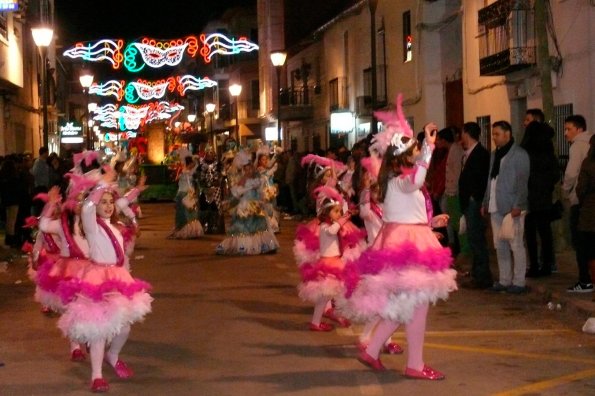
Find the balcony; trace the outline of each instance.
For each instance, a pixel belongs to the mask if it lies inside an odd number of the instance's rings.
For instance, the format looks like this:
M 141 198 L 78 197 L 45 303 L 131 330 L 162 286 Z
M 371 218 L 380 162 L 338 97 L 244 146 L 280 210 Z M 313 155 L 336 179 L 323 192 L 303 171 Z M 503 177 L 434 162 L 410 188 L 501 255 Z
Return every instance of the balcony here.
M 504 75 L 525 68 L 533 66 L 536 62 L 534 18 L 534 13 L 531 0 L 500 0 L 487 7 L 480 9 L 478 13 L 478 35 L 480 54 L 480 76 L 486 76 Z
M 281 90 L 280 105 L 280 117 L 281 121 L 299 121 L 313 118 L 313 108 L 310 97 L 313 90 L 308 87 L 302 87 L 298 88 L 289 88 Z

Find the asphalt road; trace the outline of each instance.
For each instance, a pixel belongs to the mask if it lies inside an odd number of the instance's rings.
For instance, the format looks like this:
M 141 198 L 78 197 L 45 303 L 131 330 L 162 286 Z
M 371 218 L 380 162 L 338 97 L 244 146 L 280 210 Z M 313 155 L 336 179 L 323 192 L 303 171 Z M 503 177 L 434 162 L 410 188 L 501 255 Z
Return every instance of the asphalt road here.
M 326 333 L 314 333 L 307 330 L 312 308 L 298 300 L 295 286 L 299 279 L 292 256 L 291 247 L 296 221 L 284 221 L 279 236 L 282 248 L 278 254 L 252 257 L 218 257 L 213 252 L 222 236 L 207 236 L 200 240 L 180 241 L 165 239 L 173 223 L 173 203 L 143 204 L 142 233 L 132 260 L 133 274 L 153 284 L 154 309 L 144 323 L 135 325 L 121 356 L 135 371 L 135 378 L 118 380 L 107 366 L 103 372 L 111 387 L 110 394 L 127 395 L 428 395 L 595 395 L 595 337 L 579 332 L 583 319 L 571 310 L 548 311 L 540 295 L 533 293 L 519 296 L 464 290 L 453 293 L 448 301 L 431 308 L 425 347 L 425 362 L 446 374 L 447 380 L 435 382 L 410 380 L 400 376 L 405 363 L 405 356 L 383 356 L 382 361 L 389 371 L 379 374 L 370 371 L 356 360 L 355 342 L 361 325 Z M 0 395 L 89 395 L 90 362 L 76 363 L 70 361 L 67 343 L 56 327 L 57 318 L 43 316 L 33 299 L 34 287 L 26 277 L 24 258 L 9 263 L 5 272 L 0 268 L 0 363 Z M 394 337 L 407 349 L 403 334 L 399 331 Z

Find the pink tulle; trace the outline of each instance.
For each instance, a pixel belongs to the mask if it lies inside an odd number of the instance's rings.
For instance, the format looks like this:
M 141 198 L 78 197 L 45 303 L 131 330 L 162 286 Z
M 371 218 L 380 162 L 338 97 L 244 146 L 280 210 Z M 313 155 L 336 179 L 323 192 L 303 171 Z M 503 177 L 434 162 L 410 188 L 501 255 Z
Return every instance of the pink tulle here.
M 344 265 L 340 257 L 332 258 L 322 257 L 318 262 L 311 264 L 304 264 L 299 268 L 301 277 L 303 282 L 307 282 L 315 280 L 319 280 L 327 276 L 332 276 L 337 279 L 342 279 L 343 269 Z
M 79 295 L 84 296 L 96 302 L 102 301 L 106 295 L 116 293 L 120 294 L 128 298 L 132 298 L 135 294 L 148 291 L 151 289 L 150 283 L 135 279 L 131 282 L 125 282 L 118 280 L 112 280 L 99 284 L 94 284 L 83 282 L 79 280 L 72 280 L 68 282 L 61 282 L 58 289 L 58 293 L 63 302 L 67 303 L 72 301 Z
M 296 229 L 296 240 L 303 242 L 307 250 L 319 250 L 320 246 L 319 235 L 319 230 L 320 228 L 318 219 L 314 219 L 309 222 L 305 224 L 299 224 Z

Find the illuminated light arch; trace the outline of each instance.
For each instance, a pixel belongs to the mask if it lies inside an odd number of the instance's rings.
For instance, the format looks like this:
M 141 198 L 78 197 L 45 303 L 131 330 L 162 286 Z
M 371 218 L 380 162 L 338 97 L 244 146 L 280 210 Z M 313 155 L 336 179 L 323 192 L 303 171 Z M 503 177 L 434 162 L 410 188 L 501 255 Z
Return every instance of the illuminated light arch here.
M 92 94 L 100 96 L 112 96 L 116 97 L 118 101 L 122 100 L 124 92 L 123 88 L 126 81 L 120 80 L 110 80 L 104 83 L 93 83 L 89 89 L 89 94 Z
M 167 90 L 174 92 L 176 85 L 176 80 L 173 76 L 168 78 L 156 81 L 150 81 L 139 79 L 135 82 L 130 82 L 126 88 L 126 100 L 130 103 L 135 103 L 141 100 L 145 101 L 155 99 L 160 99 L 164 97 Z
M 82 58 L 83 60 L 91 62 L 108 61 L 112 64 L 113 69 L 119 69 L 124 58 L 122 51 L 124 41 L 120 39 L 113 40 L 111 39 L 103 39 L 94 43 L 90 42 L 85 43 L 81 42 L 76 43 L 74 47 L 63 52 L 63 55 L 73 59 Z
M 203 44 L 200 53 L 206 63 L 210 63 L 214 55 L 233 55 L 242 52 L 251 52 L 259 49 L 259 46 L 255 43 L 251 42 L 245 37 L 241 37 L 237 39 L 230 38 L 220 33 L 213 33 L 208 35 L 204 34 L 200 34 L 200 39 Z
M 180 95 L 184 96 L 188 90 L 199 90 L 204 89 L 209 87 L 213 87 L 218 85 L 217 81 L 212 80 L 207 77 L 202 78 L 198 78 L 191 75 L 185 75 L 177 78 L 178 86 L 178 91 Z

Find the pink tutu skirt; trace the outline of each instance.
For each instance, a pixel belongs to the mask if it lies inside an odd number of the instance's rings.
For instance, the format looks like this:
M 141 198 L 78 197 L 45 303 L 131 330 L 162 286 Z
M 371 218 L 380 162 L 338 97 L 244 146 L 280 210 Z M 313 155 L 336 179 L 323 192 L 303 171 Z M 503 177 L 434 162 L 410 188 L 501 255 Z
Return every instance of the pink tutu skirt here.
M 296 237 L 294 242 L 293 251 L 296 262 L 300 265 L 309 262 L 316 262 L 320 257 L 320 243 L 319 238 L 320 226 L 320 222 L 316 217 L 310 221 L 304 224 L 300 224 L 296 229 Z M 342 257 L 345 262 L 356 260 L 367 247 L 366 238 L 366 231 L 357 227 L 350 220 L 341 227 L 339 235 L 342 252 Z
M 47 253 L 43 250 L 39 255 L 37 262 L 37 270 L 33 270 L 33 265 L 30 263 L 28 274 L 31 280 L 35 282 L 36 286 L 34 299 L 42 305 L 42 306 L 51 308 L 54 312 L 61 312 L 64 307 L 57 292 L 58 284 L 62 277 L 56 277 L 52 274 L 55 269 L 56 264 L 63 258 L 58 254 Z
M 151 310 L 152 297 L 147 293 L 151 288 L 149 284 L 141 280 L 133 278 L 126 268 L 114 265 L 100 265 L 88 260 L 71 260 L 71 264 L 66 264 L 61 268 L 63 277 L 58 286 L 57 292 L 65 306 L 65 311 L 58 322 L 58 326 L 69 339 L 82 343 L 87 343 L 102 339 L 109 341 L 125 327 L 142 320 Z
M 302 281 L 298 286 L 298 292 L 301 299 L 315 304 L 322 300 L 328 300 L 336 296 L 344 294 L 343 273 L 344 263 L 340 257 L 323 257 L 314 263 L 305 263 L 300 266 L 300 273 Z
M 409 323 L 416 307 L 423 304 L 434 303 L 439 299 L 446 299 L 449 293 L 457 289 L 456 280 L 456 271 L 451 269 L 452 259 L 450 250 L 441 246 L 428 225 L 407 225 L 392 223 L 385 223 L 371 248 L 362 254 L 359 259 L 346 267 L 344 276 L 346 291 L 345 296 L 336 302 L 344 315 L 356 321 L 365 322 L 379 317 L 402 323 Z

